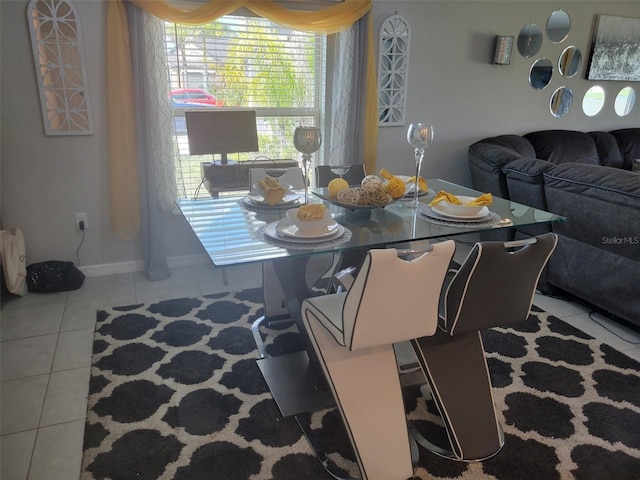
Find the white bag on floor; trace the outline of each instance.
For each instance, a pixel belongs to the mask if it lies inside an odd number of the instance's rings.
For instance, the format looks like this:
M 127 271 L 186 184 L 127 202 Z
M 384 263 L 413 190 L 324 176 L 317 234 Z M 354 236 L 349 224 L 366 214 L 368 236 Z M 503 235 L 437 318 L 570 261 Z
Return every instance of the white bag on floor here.
M 0 264 L 3 268 L 5 283 L 8 291 L 16 295 L 22 296 L 26 295 L 28 290 L 26 280 L 25 244 L 23 234 L 19 229 L 15 228 L 10 230 L 0 230 Z

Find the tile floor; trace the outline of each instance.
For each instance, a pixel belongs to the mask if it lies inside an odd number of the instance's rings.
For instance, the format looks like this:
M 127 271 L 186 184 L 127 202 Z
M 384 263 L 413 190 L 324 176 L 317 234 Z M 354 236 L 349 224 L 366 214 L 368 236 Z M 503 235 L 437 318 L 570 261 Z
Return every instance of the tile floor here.
M 261 279 L 260 267 L 256 265 L 228 268 L 229 284 L 224 286 L 220 272 L 207 265 L 174 268 L 172 276 L 165 281 L 150 283 L 140 272 L 87 278 L 82 288 L 72 292 L 44 295 L 32 294 L 7 301 L 0 312 L 0 335 L 1 397 L 0 478 L 7 480 L 74 480 L 79 478 L 94 326 L 97 308 L 107 307 L 213 293 L 259 286 Z M 591 315 L 608 328 L 603 328 L 591 318 L 587 309 L 574 303 L 537 295 L 535 304 L 640 361 L 640 333 L 622 327 L 599 315 Z M 617 335 L 627 338 L 629 342 L 620 339 Z

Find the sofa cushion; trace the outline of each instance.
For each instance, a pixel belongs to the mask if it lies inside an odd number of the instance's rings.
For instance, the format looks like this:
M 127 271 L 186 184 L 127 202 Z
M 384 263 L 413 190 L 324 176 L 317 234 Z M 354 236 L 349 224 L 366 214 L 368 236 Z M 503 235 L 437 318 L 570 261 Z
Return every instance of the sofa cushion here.
M 567 218 L 567 220 L 553 225 L 553 230 L 558 234 L 569 237 L 595 247 L 640 262 L 640 235 L 637 229 L 640 206 L 640 176 L 630 172 L 608 167 L 571 164 L 564 164 L 552 168 L 543 174 L 545 183 L 545 194 L 549 211 Z
M 616 139 L 611 133 L 599 131 L 589 132 L 589 134 L 595 143 L 599 158 L 600 165 L 623 169 L 624 165 L 623 159 Z
M 640 128 L 631 128 L 616 130 L 610 132 L 616 139 L 618 143 L 622 156 L 625 169 L 631 170 L 633 160 L 640 159 Z
M 583 132 L 564 130 L 548 130 L 530 133 L 524 136 L 532 145 L 536 153 L 535 157 L 545 160 L 558 165 L 565 163 L 579 163 L 597 165 L 599 164 L 598 154 L 595 143 L 591 136 Z

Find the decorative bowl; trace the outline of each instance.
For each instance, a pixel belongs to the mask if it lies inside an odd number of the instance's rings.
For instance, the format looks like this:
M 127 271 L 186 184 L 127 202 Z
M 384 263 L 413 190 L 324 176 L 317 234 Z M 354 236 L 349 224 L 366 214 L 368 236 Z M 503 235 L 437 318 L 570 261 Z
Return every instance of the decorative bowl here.
M 325 231 L 327 227 L 328 227 L 334 223 L 334 214 L 328 209 L 326 209 L 322 218 L 315 220 L 302 220 L 297 216 L 299 208 L 288 209 L 285 216 L 299 229 L 301 233 L 309 235 L 317 233 L 319 234 Z

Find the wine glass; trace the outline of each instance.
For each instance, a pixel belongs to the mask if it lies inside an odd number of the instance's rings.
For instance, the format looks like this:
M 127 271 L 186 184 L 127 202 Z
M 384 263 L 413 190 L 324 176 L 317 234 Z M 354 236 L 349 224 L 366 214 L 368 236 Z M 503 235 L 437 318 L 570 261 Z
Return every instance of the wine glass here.
M 295 127 L 294 136 L 294 145 L 297 150 L 302 153 L 305 181 L 305 204 L 307 204 L 308 198 L 308 168 L 312 153 L 316 152 L 321 147 L 321 132 L 318 127 L 302 126 Z
M 414 147 L 414 152 L 416 163 L 416 169 L 413 200 L 408 203 L 407 205 L 413 208 L 417 208 L 421 205 L 418 199 L 419 195 L 419 184 L 420 172 L 425 149 L 429 147 L 433 140 L 434 134 L 434 130 L 433 125 L 424 123 L 411 123 L 407 132 L 407 140 L 410 145 Z

